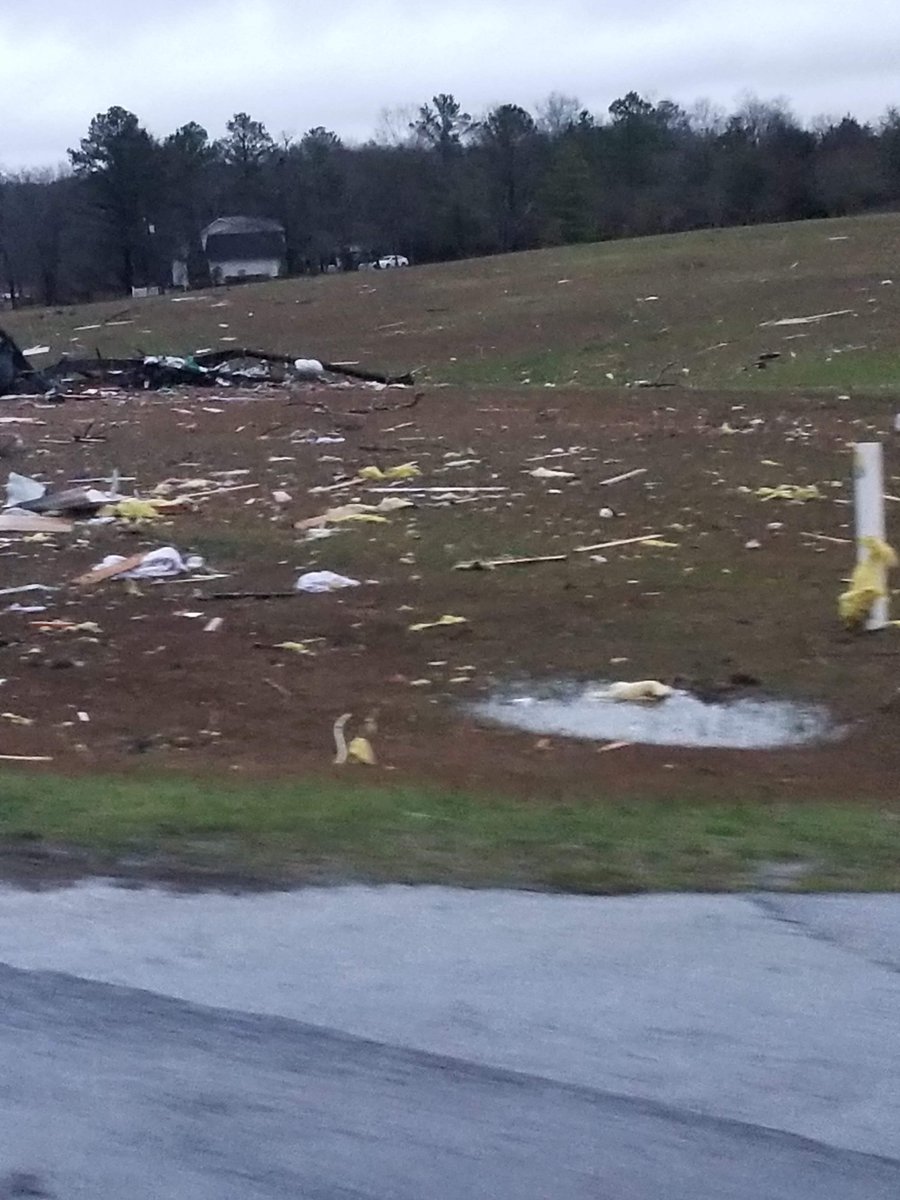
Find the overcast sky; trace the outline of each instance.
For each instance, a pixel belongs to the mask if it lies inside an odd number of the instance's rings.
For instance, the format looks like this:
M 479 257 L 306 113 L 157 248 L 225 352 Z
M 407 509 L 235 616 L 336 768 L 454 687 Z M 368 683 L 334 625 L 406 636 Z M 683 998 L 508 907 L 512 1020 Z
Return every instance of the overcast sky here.
M 0 0 L 0 163 L 9 169 L 62 163 L 95 113 L 116 104 L 129 108 L 158 136 L 194 119 L 218 136 L 230 114 L 243 109 L 264 122 L 272 134 L 300 134 L 313 125 L 326 125 L 348 139 L 365 139 L 377 128 L 381 109 L 420 104 L 436 92 L 450 91 L 474 114 L 497 102 L 515 102 L 531 108 L 554 90 L 577 96 L 594 113 L 628 90 L 689 104 L 701 97 L 729 107 L 750 91 L 765 99 L 786 97 L 800 116 L 855 114 L 870 120 L 900 100 L 900 0 L 422 0 L 126 0 Z

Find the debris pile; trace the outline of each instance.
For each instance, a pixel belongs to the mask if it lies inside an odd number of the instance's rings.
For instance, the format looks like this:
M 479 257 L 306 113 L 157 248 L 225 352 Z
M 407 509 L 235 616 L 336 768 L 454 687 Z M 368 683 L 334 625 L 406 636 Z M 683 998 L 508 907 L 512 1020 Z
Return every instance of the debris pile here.
M 415 382 L 412 373 L 392 375 L 351 365 L 246 348 L 201 351 L 189 356 L 142 355 L 131 358 L 108 358 L 100 355 L 84 358 L 64 356 L 55 364 L 40 371 L 34 368 L 11 336 L 0 328 L 0 399 L 34 394 L 62 400 L 92 386 L 102 385 L 128 391 L 186 387 L 215 387 L 277 385 L 304 382 L 334 383 L 349 382 L 379 387 L 412 386 Z

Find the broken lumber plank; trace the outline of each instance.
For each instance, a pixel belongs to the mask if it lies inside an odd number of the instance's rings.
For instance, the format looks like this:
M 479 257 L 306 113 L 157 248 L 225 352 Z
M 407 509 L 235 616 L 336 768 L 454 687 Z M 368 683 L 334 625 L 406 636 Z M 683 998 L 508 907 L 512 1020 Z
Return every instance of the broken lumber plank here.
M 73 580 L 74 584 L 81 586 L 89 586 L 121 575 L 142 565 L 147 557 L 147 551 L 125 558 L 121 562 L 104 567 L 97 567 Z
M 634 545 L 646 542 L 660 539 L 662 535 L 655 533 L 637 537 L 613 540 L 601 543 L 578 547 L 574 548 L 573 553 L 585 553 L 614 548 L 622 546 Z
M 46 516 L 42 514 L 27 512 L 23 510 L 9 510 L 0 514 L 0 532 L 25 533 L 35 533 L 39 532 L 54 533 L 64 533 L 71 532 L 74 528 L 73 522 L 60 518 Z
M 625 481 L 648 473 L 648 468 L 639 468 L 599 481 L 597 486 L 606 486 Z

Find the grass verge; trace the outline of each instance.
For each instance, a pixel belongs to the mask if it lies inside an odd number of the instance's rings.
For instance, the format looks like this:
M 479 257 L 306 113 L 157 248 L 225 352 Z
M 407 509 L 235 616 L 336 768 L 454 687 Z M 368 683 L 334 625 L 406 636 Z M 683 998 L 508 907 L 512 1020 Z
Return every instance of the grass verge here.
M 900 890 L 900 815 L 868 805 L 759 805 L 739 802 L 700 803 L 688 797 L 660 802 L 614 801 L 545 806 L 442 792 L 433 788 L 366 786 L 329 780 L 249 784 L 184 778 L 67 778 L 0 773 L 0 843 L 11 858 L 38 846 L 69 847 L 81 853 L 86 870 L 120 869 L 126 862 L 142 864 L 147 875 L 156 865 L 202 875 L 211 871 L 275 883 L 348 880 L 455 883 L 470 886 L 506 885 L 592 893 L 690 889 L 723 890 L 778 886 L 801 890 Z

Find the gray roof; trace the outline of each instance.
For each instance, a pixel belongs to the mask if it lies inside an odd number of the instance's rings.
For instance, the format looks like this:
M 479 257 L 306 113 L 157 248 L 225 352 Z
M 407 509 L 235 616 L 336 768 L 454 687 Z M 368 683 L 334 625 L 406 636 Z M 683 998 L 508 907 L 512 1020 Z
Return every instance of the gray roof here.
M 215 238 L 217 246 L 223 249 L 225 244 L 229 244 L 231 238 L 237 239 L 235 245 L 251 237 L 256 245 L 256 238 L 265 237 L 269 246 L 276 244 L 283 249 L 285 233 L 281 223 L 274 219 L 240 216 L 219 217 L 201 231 L 201 242 L 206 252 L 209 240 Z M 224 243 L 219 239 L 230 239 L 228 243 Z

